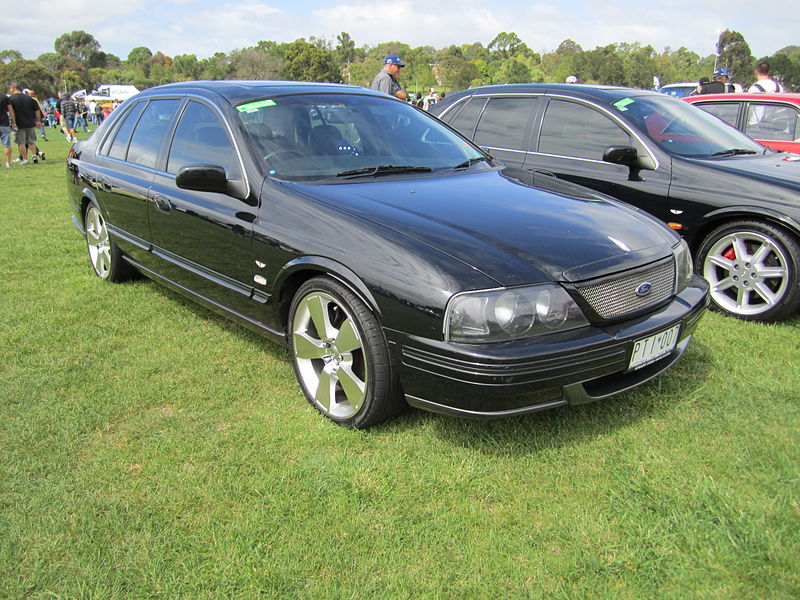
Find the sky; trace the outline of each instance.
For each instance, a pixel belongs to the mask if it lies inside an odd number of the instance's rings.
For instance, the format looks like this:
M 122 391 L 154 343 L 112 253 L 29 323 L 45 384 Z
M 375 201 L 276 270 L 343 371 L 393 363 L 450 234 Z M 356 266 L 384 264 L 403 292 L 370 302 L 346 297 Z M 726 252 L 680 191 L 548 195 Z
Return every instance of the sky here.
M 194 54 L 200 59 L 257 44 L 261 40 L 288 42 L 313 36 L 335 41 L 337 33 L 347 32 L 358 47 L 392 41 L 437 48 L 479 42 L 487 46 L 499 32 L 514 32 L 533 50 L 541 53 L 555 50 L 564 39 L 572 39 L 585 50 L 620 42 L 651 44 L 659 53 L 668 47 L 674 50 L 684 46 L 702 56 L 712 55 L 720 32 L 726 29 L 741 32 L 757 59 L 789 45 L 800 45 L 800 0 L 785 0 L 761 11 L 753 0 L 651 0 L 647 2 L 612 0 L 543 2 L 515 0 L 294 0 L 72 0 L 63 6 L 48 0 L 27 0 L 9 11 L 11 0 L 0 0 L 7 8 L 0 19 L 0 50 L 11 49 L 20 51 L 24 58 L 33 59 L 43 53 L 54 51 L 53 42 L 61 34 L 80 29 L 93 35 L 104 51 L 125 59 L 132 48 L 144 46 L 167 55 Z

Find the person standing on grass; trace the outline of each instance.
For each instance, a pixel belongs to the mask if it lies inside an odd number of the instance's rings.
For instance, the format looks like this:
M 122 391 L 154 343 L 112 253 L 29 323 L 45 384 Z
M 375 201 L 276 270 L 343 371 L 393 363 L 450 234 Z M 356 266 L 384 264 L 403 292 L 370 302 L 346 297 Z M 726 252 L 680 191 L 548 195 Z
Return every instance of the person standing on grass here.
M 75 135 L 75 126 L 76 116 L 78 108 L 76 103 L 71 99 L 69 95 L 65 93 L 62 95 L 60 109 L 61 114 L 64 119 L 65 130 L 65 138 L 70 142 L 77 142 L 77 139 Z
M 9 113 L 9 97 L 4 93 L 0 91 L 0 140 L 2 142 L 4 157 L 4 167 L 9 168 L 11 163 L 12 152 L 11 147 L 11 123 Z
M 15 138 L 21 157 L 21 164 L 28 165 L 28 149 L 33 152 L 32 159 L 34 163 L 38 162 L 35 143 L 36 139 L 35 129 L 41 122 L 41 113 L 35 100 L 22 92 L 18 84 L 10 84 L 9 90 L 11 94 L 9 102 L 9 111 L 12 129 L 16 130 Z
M 38 99 L 35 91 L 26 88 L 23 92 L 35 100 L 39 108 L 40 113 L 42 116 L 42 121 L 37 129 L 39 134 L 44 141 L 48 141 L 44 127 L 45 112 L 42 107 L 41 103 Z M 43 153 L 39 153 L 40 157 L 44 154 Z

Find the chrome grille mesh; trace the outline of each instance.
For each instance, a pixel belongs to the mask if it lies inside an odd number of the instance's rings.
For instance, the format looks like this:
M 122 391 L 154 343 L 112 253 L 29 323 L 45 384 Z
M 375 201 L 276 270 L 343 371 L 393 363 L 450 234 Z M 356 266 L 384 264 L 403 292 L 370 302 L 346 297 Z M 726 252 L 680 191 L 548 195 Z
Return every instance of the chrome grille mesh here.
M 616 278 L 606 279 L 599 282 L 577 285 L 576 289 L 602 319 L 612 319 L 645 309 L 662 301 L 674 294 L 675 276 L 675 264 L 673 259 L 667 259 L 645 269 L 631 273 L 627 272 Z M 637 295 L 636 290 L 644 282 L 650 283 L 652 287 L 650 293 L 644 296 Z

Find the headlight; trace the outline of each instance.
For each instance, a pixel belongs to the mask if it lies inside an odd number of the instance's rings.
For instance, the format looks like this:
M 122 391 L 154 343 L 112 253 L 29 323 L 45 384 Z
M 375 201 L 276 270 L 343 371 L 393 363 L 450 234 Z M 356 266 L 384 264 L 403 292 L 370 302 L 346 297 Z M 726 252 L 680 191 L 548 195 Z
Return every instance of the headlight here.
M 688 245 L 685 240 L 681 240 L 680 243 L 673 248 L 676 264 L 676 284 L 675 293 L 679 293 L 688 286 L 693 274 L 693 263 Z
M 505 341 L 530 337 L 585 326 L 588 322 L 577 305 L 563 288 L 553 283 L 526 287 L 467 292 L 454 296 L 449 302 L 445 316 L 445 339 L 456 342 L 477 343 Z

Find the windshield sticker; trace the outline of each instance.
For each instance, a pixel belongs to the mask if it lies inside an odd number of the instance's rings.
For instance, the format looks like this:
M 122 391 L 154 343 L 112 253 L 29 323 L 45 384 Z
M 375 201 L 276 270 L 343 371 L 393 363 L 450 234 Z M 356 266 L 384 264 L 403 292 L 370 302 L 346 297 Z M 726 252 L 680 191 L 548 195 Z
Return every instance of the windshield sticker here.
M 630 98 L 625 98 L 614 103 L 614 105 L 618 110 L 623 111 L 627 110 L 627 106 L 635 102 L 634 101 L 634 100 Z
M 275 101 L 270 99 L 258 101 L 245 104 L 237 107 L 237 111 L 248 113 L 257 112 L 261 108 L 268 107 L 276 105 Z

